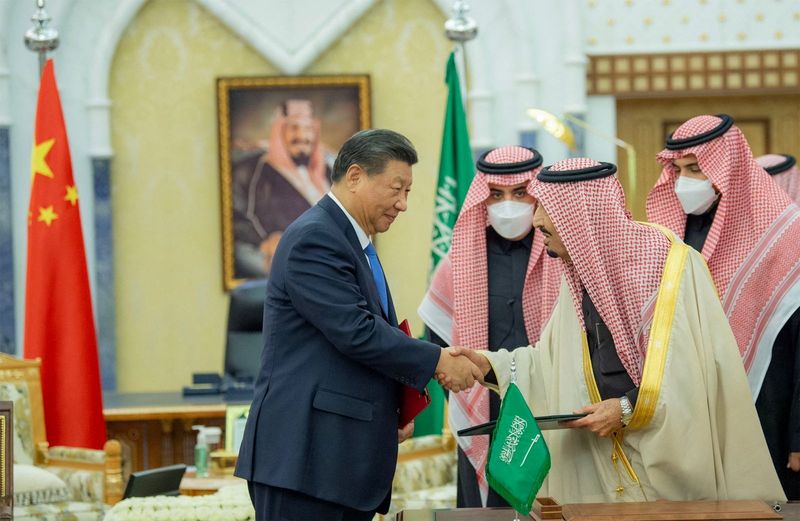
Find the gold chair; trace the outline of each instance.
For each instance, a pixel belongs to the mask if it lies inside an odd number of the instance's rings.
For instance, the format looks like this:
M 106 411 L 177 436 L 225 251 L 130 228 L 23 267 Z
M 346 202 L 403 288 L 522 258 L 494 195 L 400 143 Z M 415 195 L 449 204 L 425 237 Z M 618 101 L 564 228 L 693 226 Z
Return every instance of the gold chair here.
M 22 360 L 0 352 L 0 399 L 13 402 L 13 441 L 14 463 L 20 466 L 31 465 L 55 475 L 66 484 L 70 497 L 65 500 L 32 505 L 16 505 L 14 511 L 15 519 L 50 519 L 66 513 L 76 519 L 101 519 L 108 507 L 121 500 L 122 490 L 121 446 L 117 440 L 110 440 L 106 442 L 103 450 L 69 447 L 49 446 L 46 436 L 40 377 L 40 360 Z
M 6 401 L 0 401 L 0 521 L 7 521 L 13 520 L 13 444 L 11 432 L 13 431 L 13 403 Z

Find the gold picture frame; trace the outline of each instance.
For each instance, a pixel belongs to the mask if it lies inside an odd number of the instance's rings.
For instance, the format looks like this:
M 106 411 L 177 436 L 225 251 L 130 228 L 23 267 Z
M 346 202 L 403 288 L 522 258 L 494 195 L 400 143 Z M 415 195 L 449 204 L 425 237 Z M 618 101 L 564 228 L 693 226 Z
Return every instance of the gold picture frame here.
M 272 255 L 284 228 L 303 211 L 311 206 L 327 191 L 333 159 L 344 141 L 356 132 L 371 127 L 371 102 L 369 75 L 333 75 L 329 76 L 235 77 L 217 78 L 217 90 L 222 222 L 223 284 L 226 291 L 249 279 L 267 277 Z

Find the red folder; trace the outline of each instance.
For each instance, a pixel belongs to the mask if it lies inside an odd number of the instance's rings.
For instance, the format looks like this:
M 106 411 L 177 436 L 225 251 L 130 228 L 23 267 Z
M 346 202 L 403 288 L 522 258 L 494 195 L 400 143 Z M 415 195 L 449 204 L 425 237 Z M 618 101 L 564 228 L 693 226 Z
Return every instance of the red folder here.
M 423 410 L 432 402 L 428 391 L 426 388 L 422 394 L 414 388 L 408 386 L 404 386 L 401 397 L 399 426 L 404 427 L 409 423 Z M 407 336 L 412 337 L 410 327 L 407 320 L 403 320 L 399 325 L 399 329 L 404 332 Z

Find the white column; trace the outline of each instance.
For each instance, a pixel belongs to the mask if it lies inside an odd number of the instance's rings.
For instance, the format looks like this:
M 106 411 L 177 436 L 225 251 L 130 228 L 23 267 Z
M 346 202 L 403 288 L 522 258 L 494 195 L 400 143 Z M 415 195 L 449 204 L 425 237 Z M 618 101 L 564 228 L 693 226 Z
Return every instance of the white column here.
M 564 102 L 563 111 L 583 120 L 585 119 L 587 110 L 586 77 L 586 69 L 588 62 L 584 49 L 584 34 L 579 0 L 567 0 L 564 4 Z M 578 155 L 585 155 L 584 130 L 572 124 L 572 129 L 575 136 L 577 152 Z
M 87 100 L 86 105 L 89 123 L 89 156 L 92 158 L 110 158 L 113 154 L 111 143 L 110 114 L 111 104 L 111 100 L 105 97 L 98 97 Z
M 516 105 L 514 110 L 517 132 L 521 137 L 532 132 L 536 132 L 539 126 L 534 120 L 526 115 L 527 108 L 540 107 L 540 79 L 536 72 L 533 49 L 534 41 L 531 29 L 530 20 L 535 19 L 535 15 L 529 8 L 532 3 L 527 0 L 506 0 L 513 30 L 516 46 L 514 50 L 517 57 L 517 69 L 513 79 Z
M 584 33 L 582 25 L 582 19 L 578 0 L 567 0 L 564 4 L 564 64 L 565 68 L 564 95 L 564 111 L 573 114 L 586 114 L 586 69 L 588 62 L 584 49 Z
M 467 104 L 466 109 L 470 117 L 469 133 L 472 149 L 480 151 L 494 146 L 494 120 L 493 116 L 494 94 L 487 80 L 486 66 L 484 50 L 484 45 L 474 40 L 465 44 L 466 52 L 466 66 L 468 79 L 463 77 L 461 82 L 466 82 L 468 86 Z
M 6 46 L 6 42 L 9 38 L 11 11 L 11 0 L 0 0 L 0 126 L 9 126 L 12 121 L 10 108 L 11 104 L 10 75 Z

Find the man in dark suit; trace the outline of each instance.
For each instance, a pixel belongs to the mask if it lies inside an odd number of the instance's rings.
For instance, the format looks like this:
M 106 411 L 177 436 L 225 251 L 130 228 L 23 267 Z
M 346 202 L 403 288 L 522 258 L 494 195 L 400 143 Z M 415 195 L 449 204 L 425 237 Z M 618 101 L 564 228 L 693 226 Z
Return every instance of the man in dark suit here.
M 398 444 L 413 433 L 413 422 L 406 426 L 399 425 L 399 398 L 403 384 L 422 390 L 435 373 L 451 375 L 459 388 L 470 387 L 479 371 L 464 357 L 454 357 L 439 346 L 407 337 L 397 327 L 397 319 L 385 277 L 369 236 L 387 231 L 399 213 L 405 211 L 412 182 L 411 166 L 417 162 L 417 154 L 409 140 L 394 131 L 375 129 L 355 133 L 342 147 L 334 165 L 331 192 L 286 229 L 275 255 L 265 303 L 264 326 L 265 345 L 253 400 L 235 474 L 247 480 L 258 520 L 367 520 L 388 510 Z

